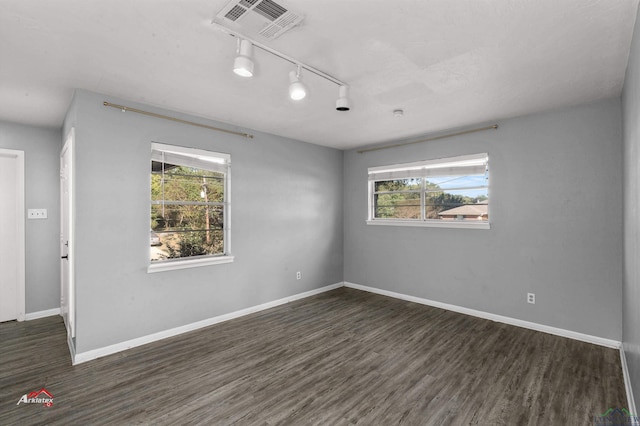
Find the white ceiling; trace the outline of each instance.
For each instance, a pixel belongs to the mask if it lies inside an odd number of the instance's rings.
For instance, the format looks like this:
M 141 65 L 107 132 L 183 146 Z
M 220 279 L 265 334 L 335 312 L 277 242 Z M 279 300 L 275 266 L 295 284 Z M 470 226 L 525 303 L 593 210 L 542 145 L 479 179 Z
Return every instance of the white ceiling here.
M 236 40 L 209 23 L 228 0 L 0 0 L 0 119 L 43 126 L 60 127 L 74 88 L 81 88 L 326 146 L 343 149 L 426 134 L 432 132 L 617 96 L 621 93 L 638 2 L 634 0 L 275 0 L 279 3 L 306 15 L 300 26 L 265 44 L 350 84 L 352 107 L 350 112 L 336 112 L 337 85 L 308 73 L 303 76 L 312 93 L 299 104 L 287 99 L 289 63 L 259 50 L 255 50 L 256 76 L 245 80 L 231 72 Z M 404 117 L 393 117 L 393 109 L 404 109 Z

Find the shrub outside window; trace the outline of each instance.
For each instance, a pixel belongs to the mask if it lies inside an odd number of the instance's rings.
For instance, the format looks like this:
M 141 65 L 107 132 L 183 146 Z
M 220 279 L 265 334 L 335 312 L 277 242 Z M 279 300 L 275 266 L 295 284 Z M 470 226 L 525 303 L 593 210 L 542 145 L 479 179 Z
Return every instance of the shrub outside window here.
M 230 245 L 228 228 L 230 199 L 229 188 L 230 155 L 189 148 L 153 143 L 151 159 L 150 264 L 149 271 L 172 269 L 218 263 L 225 263 L 234 259 L 229 256 Z
M 369 209 L 368 224 L 387 225 L 489 228 L 489 179 L 488 154 L 483 153 L 424 161 L 369 168 Z

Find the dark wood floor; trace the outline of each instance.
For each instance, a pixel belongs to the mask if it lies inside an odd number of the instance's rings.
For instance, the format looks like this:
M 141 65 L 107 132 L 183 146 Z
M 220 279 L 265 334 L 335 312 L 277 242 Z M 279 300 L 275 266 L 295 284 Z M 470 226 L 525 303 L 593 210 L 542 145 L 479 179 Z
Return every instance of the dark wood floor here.
M 603 413 L 610 407 L 626 407 L 626 399 L 618 351 L 554 336 L 342 287 L 330 292 L 72 367 L 69 360 L 64 327 L 58 316 L 28 322 L 0 324 L 0 425 L 60 424 L 96 425 L 100 424 L 321 425 L 584 425 L 593 424 L 593 416 Z M 54 397 L 53 408 L 31 403 L 16 405 L 22 395 L 45 387 Z

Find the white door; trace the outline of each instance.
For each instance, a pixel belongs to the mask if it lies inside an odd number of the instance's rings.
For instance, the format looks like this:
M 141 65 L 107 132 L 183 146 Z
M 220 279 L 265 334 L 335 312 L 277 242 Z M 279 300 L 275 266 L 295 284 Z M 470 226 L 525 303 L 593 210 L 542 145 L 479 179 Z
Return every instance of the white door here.
M 73 171 L 74 129 L 72 129 L 69 134 L 62 149 L 60 159 L 60 183 L 61 205 L 61 225 L 60 242 L 61 264 L 61 299 L 60 304 L 61 314 L 64 320 L 67 330 L 68 335 L 73 338 L 75 335 L 75 300 L 74 277 L 74 242 L 73 233 L 74 229 L 73 225 L 74 221 L 73 194 Z
M 24 320 L 25 314 L 25 266 L 24 199 L 24 151 L 0 149 L 0 321 L 19 320 Z

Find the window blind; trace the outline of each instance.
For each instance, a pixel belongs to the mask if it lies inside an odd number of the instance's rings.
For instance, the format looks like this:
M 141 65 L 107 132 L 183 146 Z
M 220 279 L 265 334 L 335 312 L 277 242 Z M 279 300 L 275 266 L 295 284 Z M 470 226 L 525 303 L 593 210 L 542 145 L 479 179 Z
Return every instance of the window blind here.
M 478 175 L 485 174 L 488 164 L 488 153 L 475 154 L 444 158 L 419 161 L 420 162 L 405 163 L 386 166 L 372 167 L 368 168 L 369 181 L 391 180 L 411 178 L 439 176 Z
M 230 156 L 226 154 L 206 151 L 189 148 L 180 148 L 173 146 L 167 146 L 164 150 L 165 145 L 153 142 L 151 160 L 168 164 L 191 167 L 216 172 L 223 173 L 227 173 L 230 160 Z

